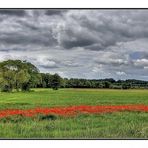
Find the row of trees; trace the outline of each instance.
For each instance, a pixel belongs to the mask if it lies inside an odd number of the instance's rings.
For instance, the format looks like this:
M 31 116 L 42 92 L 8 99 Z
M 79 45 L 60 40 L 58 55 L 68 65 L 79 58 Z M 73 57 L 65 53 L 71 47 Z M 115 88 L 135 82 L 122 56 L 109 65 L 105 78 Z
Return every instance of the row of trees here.
M 115 80 L 111 78 L 112 79 L 101 79 L 97 80 L 97 79 L 92 80 L 88 79 L 80 79 L 74 78 L 76 79 L 72 78 L 70 79 L 64 78 L 59 78 L 61 79 L 60 83 L 60 87 L 63 88 L 104 88 L 117 89 L 121 89 L 144 88 L 148 88 L 148 82 L 146 81 L 136 80 L 132 79 L 134 80 L 121 80 L 115 81 Z M 42 79 L 43 81 L 41 82 L 44 82 L 36 87 L 52 88 L 52 86 L 51 79 L 49 79 L 53 76 L 49 74 L 43 74 L 46 79 Z
M 59 75 L 55 74 L 54 75 L 46 74 L 45 75 L 38 72 L 40 71 L 32 64 L 28 62 L 19 60 L 9 60 L 0 63 L 0 85 L 1 91 L 8 92 L 12 92 L 14 88 L 15 89 L 18 91 L 28 91 L 31 89 L 29 88 L 34 88 L 38 86 L 42 87 L 49 87 L 49 83 L 50 83 L 50 87 L 51 87 L 54 89 L 58 89 L 59 86 L 60 88 L 60 83 L 61 79 Z M 48 86 L 45 86 L 45 83 L 48 84 Z
M 146 81 L 136 80 L 132 79 L 126 80 L 119 80 L 117 81 L 111 78 L 109 79 L 96 79 L 92 80 L 86 79 L 79 79 L 73 78 L 69 79 L 65 78 L 61 78 L 58 74 L 40 73 L 38 69 L 32 64 L 26 61 L 16 60 L 9 60 L 0 63 L 0 87 L 1 91 L 10 92 L 12 92 L 14 88 L 18 91 L 29 91 L 31 87 L 32 88 L 38 87 L 39 88 L 52 88 L 56 90 L 60 87 L 63 88 L 105 88 L 120 89 L 139 88 L 148 88 L 148 82 Z

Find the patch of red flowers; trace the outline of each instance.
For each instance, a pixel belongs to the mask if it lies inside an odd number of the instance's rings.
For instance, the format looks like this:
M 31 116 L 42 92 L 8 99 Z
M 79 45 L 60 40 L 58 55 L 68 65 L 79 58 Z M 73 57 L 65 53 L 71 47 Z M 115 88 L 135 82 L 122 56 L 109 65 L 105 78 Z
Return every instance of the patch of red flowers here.
M 40 108 L 28 109 L 24 110 L 14 109 L 0 110 L 0 118 L 1 118 L 14 115 L 22 115 L 27 117 L 31 117 L 37 115 L 37 114 L 41 114 L 45 115 L 52 114 L 63 116 L 75 115 L 79 113 L 91 114 L 108 113 L 116 112 L 121 111 L 135 111 L 148 112 L 148 106 L 144 105 L 120 105 L 116 106 L 106 105 L 98 106 L 94 106 L 80 105 L 82 106 L 77 106 L 63 107 L 45 108 Z

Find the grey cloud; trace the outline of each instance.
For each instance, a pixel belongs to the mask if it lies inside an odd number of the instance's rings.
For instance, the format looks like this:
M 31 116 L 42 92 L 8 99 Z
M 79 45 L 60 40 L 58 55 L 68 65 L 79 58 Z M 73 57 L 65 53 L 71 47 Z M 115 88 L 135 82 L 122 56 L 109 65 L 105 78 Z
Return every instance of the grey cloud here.
M 42 33 L 33 34 L 32 32 L 32 34 L 28 33 L 29 34 L 17 33 L 6 33 L 2 35 L 0 35 L 0 43 L 11 45 L 17 44 L 20 45 L 25 45 L 32 44 L 37 45 L 50 46 L 55 45 L 57 41 L 54 39 L 50 33 L 49 34 L 47 33 L 42 34 Z
M 25 21 L 20 21 L 19 19 L 17 22 L 23 26 L 24 27 L 28 29 L 29 27 L 30 30 L 34 30 L 36 31 L 40 28 L 38 27 L 37 26 L 37 25 L 29 23 Z
M 38 65 L 38 66 L 43 68 L 45 69 L 49 69 L 60 68 L 56 65 Z
M 61 39 L 61 45 L 66 49 L 70 49 L 74 47 L 85 47 L 90 46 L 96 43 L 97 40 L 95 36 L 93 36 L 89 31 L 87 32 L 85 31 L 84 33 L 82 29 L 82 32 L 77 32 L 75 27 L 74 29 L 72 28 L 68 28 L 70 29 L 66 29 L 65 32 L 64 31 Z
M 96 47 L 92 46 L 92 50 L 100 50 L 100 46 L 103 49 L 105 49 L 111 46 L 115 46 L 118 42 L 124 42 L 131 41 L 142 38 L 147 38 L 148 36 L 148 30 L 146 26 L 148 23 L 147 21 L 143 19 L 143 15 L 145 19 L 146 15 L 145 15 L 147 12 L 140 10 L 142 11 L 129 11 L 125 10 L 119 11 L 114 10 L 110 11 L 104 11 L 102 10 L 98 11 L 94 10 L 95 11 L 91 11 L 92 15 L 86 12 L 86 14 L 82 14 L 82 16 L 72 15 L 73 19 L 79 21 L 79 24 L 83 27 L 81 28 L 86 28 L 90 31 L 94 32 L 94 36 L 95 34 L 98 38 L 99 39 L 95 44 L 99 43 L 99 46 L 95 48 Z M 136 15 L 138 15 L 138 18 L 136 18 Z M 90 46 L 89 49 L 91 49 Z M 140 17 L 139 15 L 140 12 Z M 96 15 L 99 14 L 101 15 Z
M 46 68 L 50 69 L 51 68 L 67 68 L 78 67 L 83 66 L 81 64 L 74 61 L 73 63 L 73 61 L 65 60 L 59 61 L 61 60 L 55 59 L 51 59 L 45 58 L 44 60 L 39 62 L 39 66 L 46 69 Z M 38 61 L 37 58 L 36 61 Z
M 33 10 L 17 10 L 0 10 L 0 20 L 4 20 L 0 22 L 0 61 L 9 58 L 26 59 L 34 64 L 43 71 L 50 72 L 58 72 L 68 77 L 102 78 L 109 77 L 113 77 L 117 79 L 121 78 L 133 78 L 132 77 L 139 79 L 145 79 L 148 71 L 148 38 L 148 10 L 69 10 L 65 9 Z
M 86 38 L 77 38 L 73 40 L 63 40 L 62 44 L 64 48 L 69 49 L 75 47 L 84 47 L 90 45 L 91 45 L 95 42 L 93 40 Z
M 9 52 L 11 50 L 9 49 L 0 49 L 0 52 Z
M 1 9 L 0 11 L 0 15 L 4 15 L 15 16 L 21 17 L 26 15 L 26 14 L 25 10 L 20 10 L 10 9 L 12 10 L 8 9 Z
M 68 11 L 66 10 L 62 9 L 64 10 L 54 9 L 49 9 L 51 10 L 47 10 L 45 13 L 45 14 L 50 16 L 57 15 L 61 15 L 66 12 Z

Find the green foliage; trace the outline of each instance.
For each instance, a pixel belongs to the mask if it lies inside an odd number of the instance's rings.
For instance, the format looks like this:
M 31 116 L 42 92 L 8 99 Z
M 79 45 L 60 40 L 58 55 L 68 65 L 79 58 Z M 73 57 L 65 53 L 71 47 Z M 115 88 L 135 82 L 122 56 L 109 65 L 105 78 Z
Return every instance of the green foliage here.
M 48 73 L 40 73 L 41 80 L 39 85 L 38 86 L 38 87 L 47 88 L 51 88 L 51 83 L 52 75 Z
M 11 92 L 12 92 L 13 89 L 16 89 L 18 92 L 20 88 L 21 89 L 24 91 L 28 91 L 29 90 L 31 86 L 35 86 L 37 83 L 39 79 L 38 75 L 39 73 L 39 71 L 35 66 L 28 62 L 19 60 L 8 60 L 0 63 L 0 86 L 2 91 Z
M 23 85 L 29 82 L 30 76 L 27 71 L 26 68 L 25 70 L 21 70 L 17 73 L 16 74 L 15 76 L 16 86 L 17 91 L 19 91 L 19 88 L 23 89 Z
M 51 81 L 51 87 L 55 90 L 56 90 L 60 87 L 61 83 L 61 78 L 58 74 L 54 74 L 53 76 L 52 74 Z
M 32 88 L 37 88 L 35 87 L 42 88 L 52 88 L 56 90 L 59 88 L 102 88 L 100 89 L 107 88 L 117 89 L 144 88 L 148 88 L 148 82 L 146 81 L 130 79 L 126 80 L 117 80 L 117 81 L 111 78 L 103 79 L 87 79 L 69 78 L 71 79 L 66 78 L 62 78 L 57 74 L 43 73 L 39 73 L 39 70 L 32 64 L 26 61 L 16 60 L 8 60 L 0 63 L 0 87 L 1 91 L 10 92 L 12 92 L 14 88 L 18 91 L 20 90 L 25 91 L 29 91 L 31 87 Z
M 7 92 L 12 92 L 13 87 L 15 83 L 14 81 L 14 77 L 15 75 L 14 71 L 9 70 L 5 71 L 2 71 L 4 72 L 0 71 L 1 75 L 0 73 L 0 82 L 1 90 Z
M 123 83 L 122 85 L 122 89 L 130 89 L 131 87 L 132 86 L 128 83 Z
M 104 88 L 110 88 L 111 87 L 111 83 L 107 81 L 105 81 L 104 84 Z

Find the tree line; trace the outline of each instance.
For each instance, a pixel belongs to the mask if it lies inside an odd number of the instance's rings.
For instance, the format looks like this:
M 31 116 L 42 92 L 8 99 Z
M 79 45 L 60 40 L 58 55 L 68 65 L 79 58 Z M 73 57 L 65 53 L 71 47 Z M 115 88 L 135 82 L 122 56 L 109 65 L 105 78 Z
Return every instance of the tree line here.
M 29 91 L 31 87 L 32 88 L 54 88 L 52 89 L 56 90 L 59 88 L 101 88 L 120 89 L 141 88 L 148 88 L 148 81 L 137 80 L 133 79 L 123 80 L 117 80 L 117 81 L 112 78 L 104 79 L 87 79 L 69 78 L 71 79 L 61 77 L 57 74 L 44 73 L 40 73 L 37 67 L 36 68 L 33 64 L 26 61 L 16 60 L 8 60 L 6 61 L 0 62 L 0 87 L 1 91 L 7 92 L 11 92 L 15 89 L 17 91 Z

